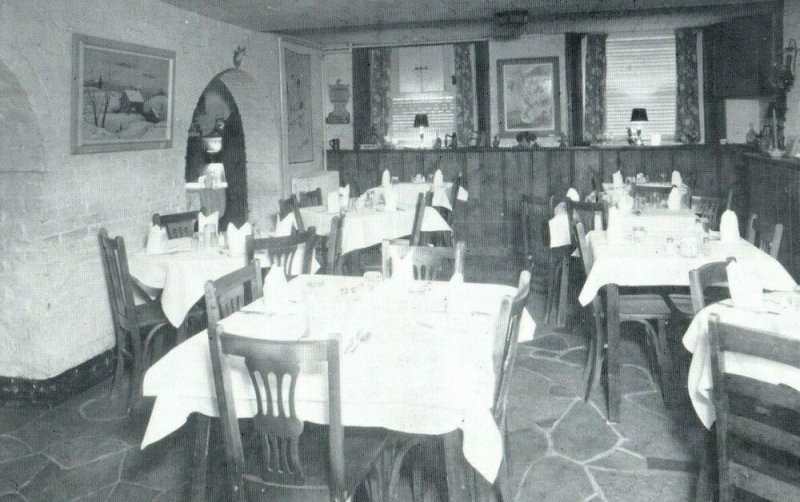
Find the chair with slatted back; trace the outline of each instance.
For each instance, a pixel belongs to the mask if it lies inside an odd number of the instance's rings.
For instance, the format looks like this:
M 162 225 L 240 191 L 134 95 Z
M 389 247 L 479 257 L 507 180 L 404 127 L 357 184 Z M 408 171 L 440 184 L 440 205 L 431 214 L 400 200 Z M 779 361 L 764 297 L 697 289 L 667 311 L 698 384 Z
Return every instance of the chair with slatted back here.
M 709 319 L 713 397 L 716 414 L 716 436 L 720 501 L 741 500 L 800 500 L 800 397 L 798 390 L 785 384 L 777 385 L 729 371 L 728 363 L 733 353 L 741 361 L 742 356 L 770 361 L 795 371 L 800 370 L 800 340 L 764 331 L 745 328 L 720 322 L 718 314 L 712 314 Z
M 236 398 L 231 381 L 228 355 L 243 358 L 253 389 L 244 397 L 256 400 L 257 412 L 252 421 L 252 432 L 241 429 L 233 405 L 226 406 L 225 412 L 220 411 L 224 439 L 231 454 L 229 460 L 233 482 L 227 491 L 227 500 L 307 502 L 347 501 L 368 475 L 393 436 L 383 428 L 348 428 L 346 435 L 342 422 L 340 380 L 340 352 L 338 339 L 287 341 L 269 340 L 268 334 L 262 339 L 234 336 L 218 328 L 214 348 L 220 354 L 220 369 L 214 373 L 215 385 L 221 387 L 226 403 L 233 403 Z M 328 427 L 309 427 L 297 416 L 296 393 L 307 370 L 325 375 L 328 418 Z
M 294 215 L 296 231 L 300 232 L 304 232 L 306 229 L 299 209 L 299 205 L 297 197 L 294 194 L 286 199 L 279 200 L 279 211 L 278 216 L 280 221 L 287 217 L 290 213 Z
M 719 198 L 715 197 L 693 195 L 691 198 L 691 210 L 699 216 L 708 220 L 709 227 L 713 229 L 718 229 L 719 223 L 719 210 L 721 202 Z
M 152 223 L 167 230 L 168 239 L 173 239 L 193 236 L 197 226 L 198 215 L 199 211 L 190 211 L 181 213 L 167 214 L 162 215 L 156 212 L 152 217 Z
M 317 239 L 316 228 L 312 226 L 308 230 L 281 237 L 253 238 L 247 237 L 247 255 L 249 260 L 253 260 L 258 255 L 262 255 L 262 266 L 281 266 L 287 276 L 294 276 L 293 270 L 296 270 L 295 259 L 302 259 L 300 274 L 311 274 L 312 264 Z M 297 254 L 301 247 L 303 251 L 302 255 Z
M 726 267 L 735 258 L 729 258 L 725 261 L 710 262 L 689 271 L 690 294 L 676 293 L 667 295 L 667 299 L 671 306 L 674 313 L 683 318 L 689 320 L 693 319 L 696 314 L 705 307 L 708 302 L 716 302 L 729 297 L 727 285 L 727 274 Z
M 152 300 L 144 294 L 136 295 L 134 283 L 130 275 L 124 240 L 120 235 L 113 239 L 109 237 L 106 228 L 99 230 L 98 238 L 115 332 L 117 357 L 111 399 L 122 398 L 125 366 L 125 361 L 131 361 L 132 375 L 128 382 L 127 397 L 127 411 L 136 405 L 141 395 L 141 386 L 144 373 L 149 365 L 151 343 L 157 335 L 162 336 L 172 329 L 162 309 L 159 298 Z
M 331 223 L 331 228 L 327 238 L 326 249 L 326 274 L 331 275 L 343 275 L 342 250 L 342 243 L 345 215 L 337 215 L 332 218 Z
M 493 415 L 496 423 L 500 429 L 504 444 L 504 451 L 507 456 L 510 451 L 509 434 L 507 427 L 507 400 L 516 359 L 520 328 L 523 311 L 528 302 L 530 287 L 531 275 L 529 271 L 525 270 L 520 273 L 517 293 L 512 299 L 509 295 L 502 300 L 494 341 L 493 355 L 496 379 L 493 406 Z M 508 486 L 511 478 L 510 461 L 505 459 L 506 472 L 498 475 L 497 485 L 501 493 L 501 500 L 512 500 L 511 491 Z
M 433 193 L 429 191 L 418 195 L 415 207 L 415 213 L 410 236 L 410 244 L 414 246 L 419 246 L 423 240 L 422 231 L 422 226 L 425 213 L 427 207 L 431 206 Z
M 654 353 L 655 365 L 654 372 L 657 376 L 665 401 L 672 404 L 674 387 L 672 369 L 672 361 L 669 354 L 666 327 L 666 323 L 671 320 L 673 314 L 670 307 L 660 294 L 634 293 L 619 294 L 619 323 L 636 322 L 644 328 L 647 343 Z M 588 399 L 590 392 L 598 381 L 603 351 L 607 342 L 605 334 L 604 309 L 598 294 L 590 305 L 590 311 L 594 324 L 590 329 L 588 358 L 584 373 L 586 384 L 585 399 Z M 594 265 L 594 259 L 587 242 L 582 221 L 575 221 L 572 227 L 587 277 Z
M 322 198 L 322 193 L 321 188 L 317 188 L 317 189 L 306 192 L 300 191 L 297 195 L 297 205 L 299 208 L 319 206 L 323 205 Z
M 420 280 L 449 280 L 453 274 L 460 273 L 463 278 L 465 254 L 465 243 L 461 241 L 457 242 L 455 246 L 450 247 L 413 246 L 403 243 L 398 243 L 384 240 L 382 244 L 382 270 L 384 278 L 391 278 L 393 273 L 392 265 L 392 258 L 395 254 L 401 258 L 406 257 L 409 253 L 413 253 L 411 260 L 415 279 Z

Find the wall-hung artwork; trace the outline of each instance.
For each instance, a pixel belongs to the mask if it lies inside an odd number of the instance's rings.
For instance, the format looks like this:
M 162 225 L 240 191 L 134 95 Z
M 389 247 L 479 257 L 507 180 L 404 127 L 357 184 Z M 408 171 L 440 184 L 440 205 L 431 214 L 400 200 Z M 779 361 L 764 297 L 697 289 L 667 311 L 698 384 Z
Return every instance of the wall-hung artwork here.
M 329 98 L 333 108 L 326 117 L 325 124 L 350 124 L 350 114 L 347 109 L 350 97 L 350 85 L 341 83 L 341 79 L 336 79 L 336 84 L 329 84 Z
M 72 153 L 84 153 L 167 148 L 172 147 L 173 93 L 175 66 L 175 52 L 77 34 L 73 34 L 72 124 Z
M 288 143 L 288 163 L 301 163 L 310 162 L 314 160 L 313 143 L 313 117 L 311 95 L 311 56 L 290 50 L 285 48 L 284 55 L 286 82 L 287 127 Z
M 518 132 L 529 131 L 542 135 L 560 132 L 560 120 L 558 58 L 542 58 L 506 59 L 497 61 L 498 89 L 498 104 L 500 123 L 500 134 L 504 137 L 514 137 Z

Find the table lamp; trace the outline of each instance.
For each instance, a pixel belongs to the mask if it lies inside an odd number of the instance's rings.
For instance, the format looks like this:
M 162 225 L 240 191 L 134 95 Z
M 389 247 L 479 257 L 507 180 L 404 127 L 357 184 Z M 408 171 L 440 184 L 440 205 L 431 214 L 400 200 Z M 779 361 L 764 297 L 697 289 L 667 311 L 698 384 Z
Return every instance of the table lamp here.
M 428 118 L 427 114 L 423 113 L 421 114 L 415 114 L 414 123 L 413 127 L 419 129 L 420 134 L 421 146 L 424 146 L 424 131 L 426 127 L 429 127 Z
M 643 145 L 642 136 L 642 127 L 643 123 L 648 121 L 647 113 L 645 108 L 632 108 L 631 121 L 632 126 L 636 131 L 636 136 L 631 139 L 633 139 L 632 143 L 638 145 Z

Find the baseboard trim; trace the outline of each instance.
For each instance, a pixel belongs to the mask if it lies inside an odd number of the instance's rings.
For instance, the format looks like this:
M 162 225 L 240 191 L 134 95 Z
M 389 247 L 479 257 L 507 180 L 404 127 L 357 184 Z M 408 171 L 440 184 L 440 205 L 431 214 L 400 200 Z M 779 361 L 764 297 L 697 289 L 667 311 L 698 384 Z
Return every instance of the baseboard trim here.
M 0 406 L 23 404 L 50 405 L 58 404 L 100 382 L 112 375 L 115 367 L 116 353 L 115 349 L 110 349 L 52 378 L 40 380 L 12 377 L 0 376 Z

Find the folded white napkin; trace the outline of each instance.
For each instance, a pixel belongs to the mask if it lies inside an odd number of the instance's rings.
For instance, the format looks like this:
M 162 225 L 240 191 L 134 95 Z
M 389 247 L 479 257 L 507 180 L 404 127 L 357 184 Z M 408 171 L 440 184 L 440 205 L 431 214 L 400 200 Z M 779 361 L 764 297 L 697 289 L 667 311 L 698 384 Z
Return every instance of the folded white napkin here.
M 244 223 L 241 228 L 237 228 L 229 221 L 226 231 L 226 237 L 228 244 L 228 248 L 231 255 L 242 255 L 246 254 L 246 246 L 247 236 L 252 235 L 252 225 L 248 222 Z
M 340 197 L 338 189 L 337 191 L 331 192 L 327 194 L 326 201 L 327 212 L 332 214 L 335 213 L 339 213 L 340 209 Z
M 214 232 L 218 232 L 219 216 L 219 211 L 215 211 L 210 214 L 206 217 L 201 211 L 198 215 L 198 231 L 201 232 L 205 231 L 207 225 L 213 225 L 214 229 Z
M 620 171 L 618 170 L 612 174 L 612 178 L 613 186 L 616 187 L 622 187 L 624 186 L 624 182 L 623 177 Z
M 566 194 L 566 198 L 571 200 L 575 202 L 579 202 L 580 201 L 580 197 L 577 191 L 573 188 L 569 188 Z
M 736 307 L 754 310 L 763 310 L 763 288 L 758 276 L 736 261 L 733 261 L 726 266 L 727 272 L 728 286 L 732 302 Z
M 148 235 L 146 249 L 146 254 L 159 254 L 165 252 L 166 243 L 168 239 L 166 229 L 154 224 L 150 228 Z
M 293 212 L 291 212 L 281 220 L 279 220 L 275 228 L 274 236 L 279 237 L 288 236 L 292 234 L 292 229 L 296 227 L 296 222 L 295 217 Z M 336 199 L 338 204 L 338 193 Z
M 397 209 L 398 201 L 398 196 L 393 186 L 391 184 L 384 187 L 383 193 L 385 205 L 385 211 L 393 212 Z
M 622 192 L 619 196 L 617 203 L 617 207 L 622 214 L 628 214 L 632 212 L 634 204 L 634 200 L 632 196 L 626 192 Z
M 449 282 L 452 284 L 463 284 L 464 282 L 464 277 L 462 273 L 454 273 Z
M 679 187 L 683 185 L 682 178 L 680 172 L 676 170 L 675 169 L 672 173 L 671 180 L 671 185 Z
M 350 188 L 349 184 L 347 185 L 339 188 L 338 191 L 340 199 L 340 205 L 344 205 L 346 207 L 349 201 L 350 197 Z
M 740 239 L 739 228 L 737 216 L 732 210 L 726 210 L 722 215 L 720 219 L 720 240 L 724 243 L 737 243 Z
M 468 192 L 463 186 L 459 186 L 459 189 L 457 195 L 457 199 L 461 201 L 467 201 L 469 196 Z
M 271 311 L 282 311 L 288 302 L 289 286 L 282 266 L 272 266 L 264 279 L 263 286 L 263 298 L 265 305 L 269 307 Z
M 674 211 L 680 211 L 682 207 L 682 203 L 683 193 L 678 187 L 673 187 L 670 192 L 668 197 L 667 204 L 669 210 Z
M 554 217 L 550 219 L 548 223 L 550 238 L 550 247 L 552 248 L 570 245 L 571 241 L 569 221 L 568 217 L 565 211 L 561 213 L 556 213 Z
M 433 177 L 433 185 L 436 186 L 440 186 L 444 184 L 443 175 L 441 169 L 437 169 L 434 174 Z
M 410 281 L 414 279 L 413 258 L 414 250 L 412 249 L 407 253 L 405 257 L 401 257 L 396 246 L 390 249 L 390 260 L 392 271 L 391 279 L 402 281 Z
M 619 209 L 613 206 L 609 208 L 607 234 L 609 243 L 621 243 L 624 239 L 624 230 L 622 222 L 622 215 Z
M 382 174 L 381 182 L 381 186 L 385 187 L 390 185 L 391 183 L 391 174 L 389 170 L 385 169 Z

